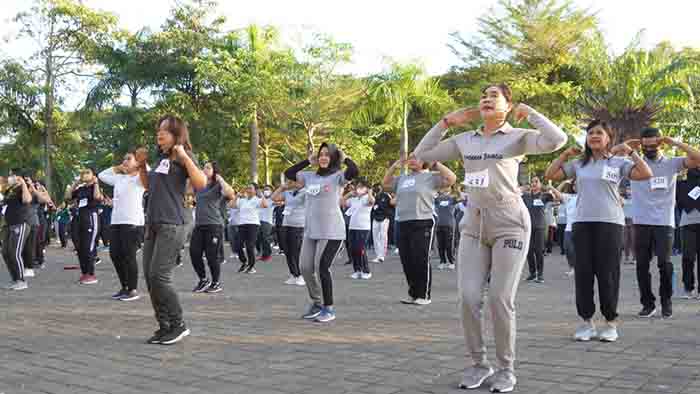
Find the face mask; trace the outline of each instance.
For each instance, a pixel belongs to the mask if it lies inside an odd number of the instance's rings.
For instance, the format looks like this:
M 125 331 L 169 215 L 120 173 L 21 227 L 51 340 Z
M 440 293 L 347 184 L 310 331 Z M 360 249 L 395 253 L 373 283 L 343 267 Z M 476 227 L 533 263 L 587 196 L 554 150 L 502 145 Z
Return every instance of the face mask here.
M 16 176 L 13 175 L 13 176 L 8 177 L 7 181 L 8 183 L 8 185 L 12 186 L 16 184 L 17 182 Z
M 272 192 L 271 191 L 267 191 L 267 190 L 263 192 L 263 194 L 266 198 L 267 197 L 271 196 Z
M 359 195 L 363 195 L 367 193 L 367 189 L 365 188 L 360 188 L 356 190 L 357 194 Z
M 643 149 L 643 153 L 645 157 L 652 160 L 656 159 L 658 155 L 658 149 Z

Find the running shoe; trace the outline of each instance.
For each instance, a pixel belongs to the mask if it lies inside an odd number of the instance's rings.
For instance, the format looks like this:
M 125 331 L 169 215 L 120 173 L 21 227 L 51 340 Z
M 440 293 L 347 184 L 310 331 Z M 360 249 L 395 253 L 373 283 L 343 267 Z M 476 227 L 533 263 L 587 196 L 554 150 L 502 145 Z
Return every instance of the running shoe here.
M 459 386 L 460 389 L 474 389 L 478 388 L 482 385 L 484 381 L 494 374 L 494 370 L 490 367 L 476 365 L 472 367 L 468 368 L 464 371 L 463 379 Z
M 190 330 L 186 327 L 184 323 L 182 323 L 172 328 L 160 338 L 160 344 L 165 345 L 171 345 L 176 343 L 180 341 L 190 334 Z
M 211 282 L 206 278 L 202 279 L 201 279 L 193 290 L 194 293 L 201 293 L 205 291 L 211 284 Z
M 513 372 L 507 369 L 503 369 L 495 373 L 492 382 L 490 390 L 493 393 L 508 393 L 513 391 L 516 384 L 517 380 Z
M 643 307 L 641 311 L 637 315 L 641 318 L 649 318 L 653 317 L 656 313 L 657 311 L 656 307 L 652 305 L 653 306 L 647 306 Z
M 320 305 L 314 303 L 308 308 L 307 312 L 305 312 L 302 316 L 303 319 L 310 320 L 314 319 L 320 315 L 322 311 L 323 307 Z
M 118 299 L 121 301 L 123 301 L 127 302 L 136 300 L 140 299 L 140 296 L 137 290 L 133 289 L 135 290 L 128 291 L 125 295 Z
M 217 293 L 222 291 L 223 289 L 223 287 L 220 282 L 214 282 L 204 291 L 207 293 Z
M 321 313 L 313 320 L 316 322 L 324 323 L 332 321 L 336 319 L 336 317 L 335 310 L 333 306 L 323 306 Z
M 591 321 L 587 321 L 577 329 L 574 335 L 574 338 L 576 341 L 587 342 L 597 337 L 597 333 L 596 329 L 594 325 Z
M 368 280 L 372 278 L 372 273 L 361 273 L 360 278 L 364 280 Z
M 303 277 L 301 276 L 300 276 L 296 278 L 296 280 L 295 285 L 300 286 L 306 286 L 306 283 Z
M 600 341 L 605 342 L 613 342 L 617 341 L 619 337 L 617 328 L 617 324 L 613 322 L 607 322 L 606 327 L 599 331 L 598 337 Z

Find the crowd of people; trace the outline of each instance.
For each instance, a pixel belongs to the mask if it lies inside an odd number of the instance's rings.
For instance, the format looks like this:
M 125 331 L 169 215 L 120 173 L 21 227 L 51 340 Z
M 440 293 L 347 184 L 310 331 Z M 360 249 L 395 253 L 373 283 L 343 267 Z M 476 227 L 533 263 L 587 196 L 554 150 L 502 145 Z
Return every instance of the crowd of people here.
M 672 317 L 674 239 L 682 238 L 683 298 L 697 297 L 700 241 L 700 151 L 649 127 L 639 130 L 639 138 L 618 143 L 610 125 L 595 119 L 585 127 L 585 142 L 565 149 L 540 177 L 532 177 L 528 185 L 519 185 L 518 171 L 525 156 L 561 151 L 569 137 L 546 117 L 525 104 L 513 105 L 511 89 L 503 83 L 484 88 L 478 107 L 458 110 L 445 116 L 426 133 L 413 152 L 391 164 L 380 184 L 368 184 L 357 164 L 336 145 L 326 142 L 307 158 L 284 170 L 285 182 L 278 186 L 249 184 L 237 190 L 225 181 L 217 162 L 198 163 L 185 121 L 170 114 L 158 120 L 156 131 L 157 153 L 138 148 L 126 154 L 121 163 L 98 173 L 86 167 L 67 191 L 65 201 L 57 208 L 43 185 L 21 169 L 12 170 L 2 186 L 2 253 L 12 280 L 9 290 L 26 290 L 28 281 L 44 263 L 44 251 L 53 228 L 64 248 L 70 233 L 81 273 L 79 282 L 84 285 L 98 283 L 95 271 L 99 238 L 106 242 L 121 287 L 112 297 L 123 302 L 140 299 L 138 254 L 141 250 L 142 270 L 158 327 L 147 343 L 171 345 L 190 335 L 172 278 L 188 247 L 195 278 L 193 292 L 215 294 L 224 290 L 221 265 L 226 263 L 225 241 L 240 263 L 239 273 L 256 274 L 256 261 L 269 262 L 276 250 L 285 257 L 289 272 L 286 284 L 306 287 L 310 304 L 300 317 L 324 324 L 336 319 L 332 266 L 345 249 L 354 280 L 371 280 L 371 263 L 382 264 L 396 248 L 405 276 L 408 294 L 400 302 L 423 307 L 432 303 L 432 254 L 439 258 L 438 270 L 457 270 L 465 342 L 473 364 L 466 369 L 460 388 L 478 388 L 490 377 L 492 392 L 512 392 L 517 382 L 515 371 L 516 318 L 515 297 L 527 261 L 527 281 L 537 285 L 545 282 L 545 257 L 557 242 L 569 265 L 568 275 L 574 278 L 576 309 L 582 322 L 573 335 L 576 341 L 618 341 L 618 304 L 622 261 L 635 261 L 642 319 L 657 314 L 657 300 L 651 284 L 650 263 L 655 256 L 659 272 L 659 303 L 663 319 Z M 483 328 L 485 292 L 493 321 L 496 350 L 496 370 L 488 360 Z M 461 159 L 464 169 L 463 183 L 456 187 L 458 176 L 443 163 Z M 449 130 L 479 121 L 482 127 L 445 138 Z M 596 281 L 600 308 L 605 323 L 599 328 L 594 325 Z M 661 150 L 668 146 L 684 153 L 682 157 L 666 157 Z M 512 127 L 509 116 L 518 123 L 525 120 L 536 129 Z

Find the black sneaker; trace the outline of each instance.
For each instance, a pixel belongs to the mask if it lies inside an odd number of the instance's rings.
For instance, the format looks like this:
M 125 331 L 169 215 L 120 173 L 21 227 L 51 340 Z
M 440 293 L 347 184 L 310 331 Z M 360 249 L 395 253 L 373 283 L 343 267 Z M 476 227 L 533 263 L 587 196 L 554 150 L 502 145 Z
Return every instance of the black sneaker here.
M 657 311 L 655 306 L 652 306 L 648 307 L 643 307 L 643 308 L 638 314 L 639 317 L 644 318 L 648 318 L 652 317 L 656 314 L 656 310 Z
M 128 289 L 121 289 L 116 293 L 111 296 L 112 299 L 117 300 L 121 299 L 121 298 L 129 293 L 127 290 Z
M 217 293 L 222 291 L 223 290 L 223 286 L 218 282 L 214 282 L 204 291 L 207 293 Z
M 167 345 L 171 345 L 176 343 L 182 340 L 182 339 L 190 334 L 190 330 L 186 327 L 184 323 L 182 323 L 173 327 L 164 335 L 160 339 L 160 344 Z
M 246 263 L 242 263 L 241 266 L 238 271 L 240 273 L 246 271 L 247 267 L 247 264 Z
M 153 336 L 147 340 L 148 345 L 149 344 L 160 344 L 163 337 L 170 331 L 167 327 L 162 327 L 158 329 L 160 330 L 155 331 Z
M 527 282 L 531 282 L 535 281 L 537 277 L 536 276 L 535 274 L 530 274 L 526 279 Z
M 662 318 L 667 319 L 672 318 L 673 314 L 672 309 L 672 304 L 670 303 L 666 304 L 662 304 Z
M 542 276 L 537 276 L 537 279 L 536 277 L 535 282 L 540 284 L 544 283 L 544 280 Z
M 200 279 L 199 283 L 197 285 L 193 290 L 194 293 L 200 293 L 206 291 L 208 287 L 209 287 L 211 283 L 208 279 L 204 278 L 205 279 Z

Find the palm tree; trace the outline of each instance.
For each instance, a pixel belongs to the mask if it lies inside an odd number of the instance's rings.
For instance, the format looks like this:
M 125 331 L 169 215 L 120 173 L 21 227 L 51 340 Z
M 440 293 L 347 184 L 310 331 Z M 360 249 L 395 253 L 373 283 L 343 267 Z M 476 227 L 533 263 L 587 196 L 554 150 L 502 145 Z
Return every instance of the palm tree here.
M 421 66 L 414 64 L 402 65 L 394 62 L 388 72 L 370 77 L 368 93 L 370 103 L 365 110 L 369 112 L 369 118 L 375 118 L 382 117 L 389 130 L 400 130 L 400 151 L 401 157 L 406 157 L 408 153 L 408 123 L 410 114 L 415 110 L 419 110 L 430 115 L 438 113 L 450 103 L 451 99 L 447 92 L 439 86 L 439 80 L 428 77 L 425 71 Z
M 655 123 L 664 112 L 672 111 L 679 105 L 687 104 L 688 99 L 687 78 L 692 62 L 690 58 L 684 54 L 675 52 L 669 45 L 661 44 L 651 51 L 647 51 L 632 47 L 616 58 L 601 57 L 599 62 L 591 62 L 588 66 L 589 79 L 578 102 L 579 111 L 591 119 L 599 119 L 607 122 L 615 133 L 617 143 L 630 138 L 637 138 L 641 129 Z

